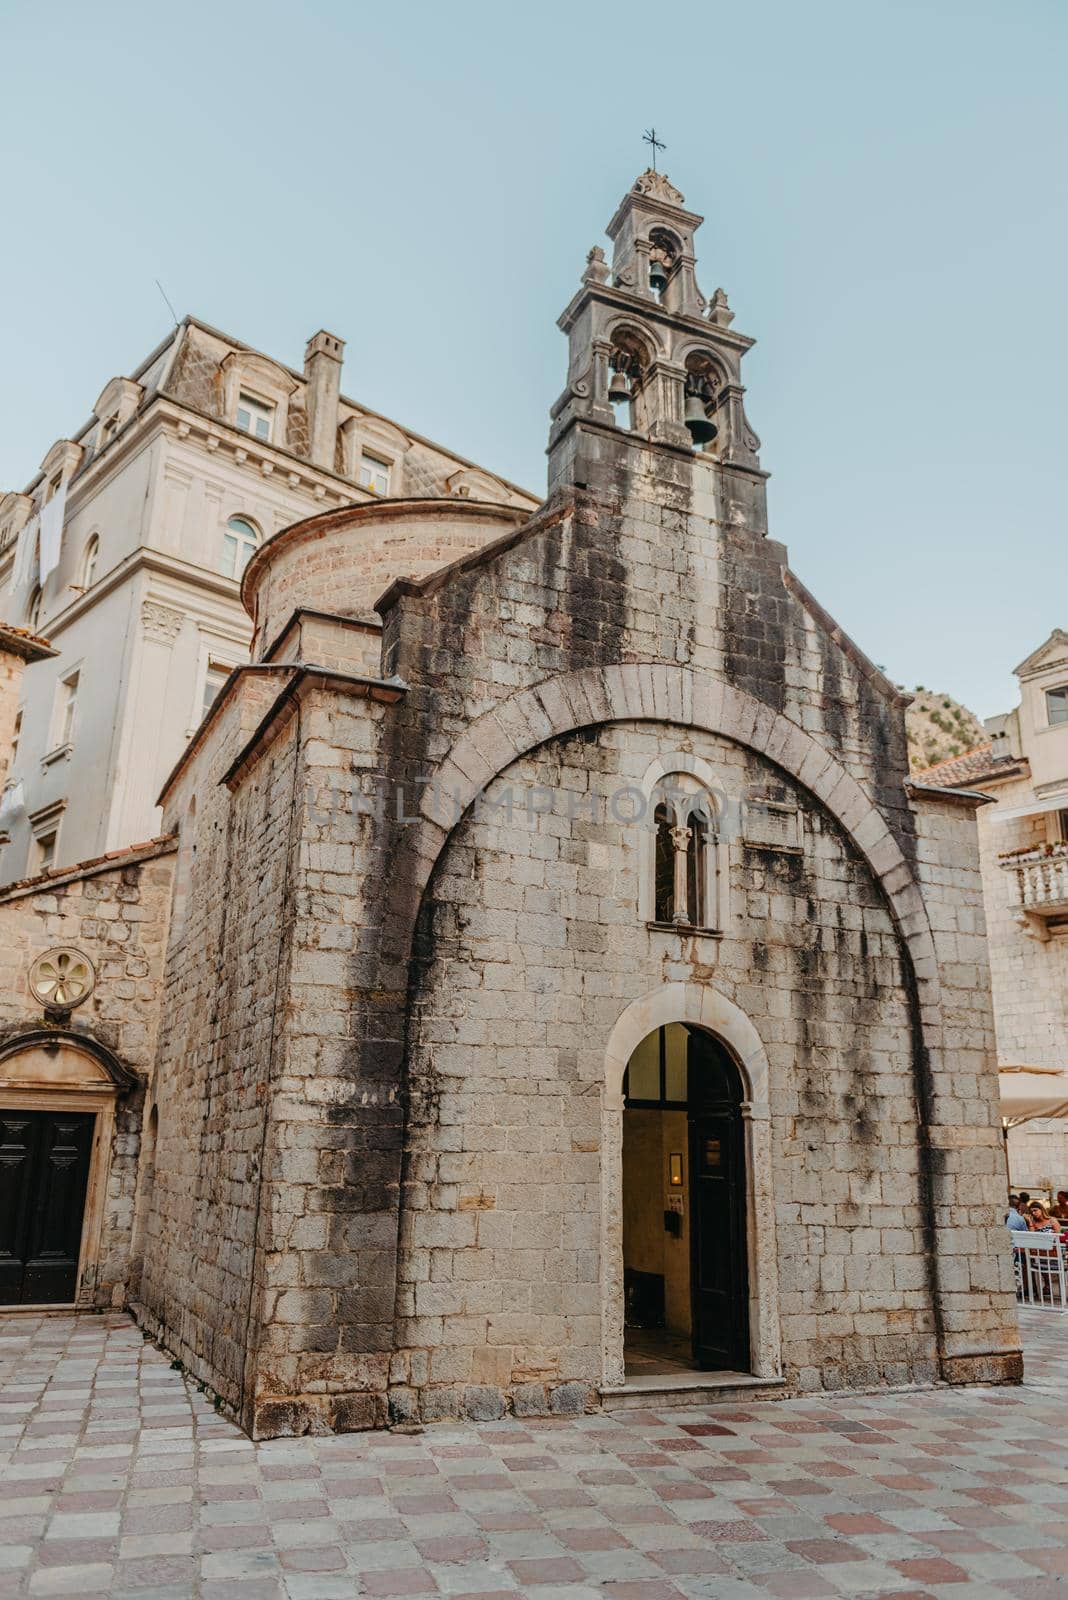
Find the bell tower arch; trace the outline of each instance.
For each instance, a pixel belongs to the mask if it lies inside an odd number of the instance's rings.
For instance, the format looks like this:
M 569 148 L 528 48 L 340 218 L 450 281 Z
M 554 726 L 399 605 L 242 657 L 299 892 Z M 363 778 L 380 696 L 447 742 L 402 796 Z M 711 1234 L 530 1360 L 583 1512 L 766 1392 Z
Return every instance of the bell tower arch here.
M 624 197 L 606 229 L 612 247 L 611 264 L 601 246 L 591 248 L 580 287 L 558 322 L 569 339 L 568 382 L 551 411 L 549 485 L 591 486 L 605 467 L 625 467 L 627 450 L 654 447 L 701 459 L 709 466 L 748 480 L 745 501 L 756 509 L 754 532 L 766 532 L 759 441 L 744 413 L 741 361 L 755 341 L 732 328 L 733 314 L 721 287 L 708 300 L 701 291 L 696 276 L 695 236 L 704 219 L 685 207 L 683 196 L 662 173 L 645 171 Z

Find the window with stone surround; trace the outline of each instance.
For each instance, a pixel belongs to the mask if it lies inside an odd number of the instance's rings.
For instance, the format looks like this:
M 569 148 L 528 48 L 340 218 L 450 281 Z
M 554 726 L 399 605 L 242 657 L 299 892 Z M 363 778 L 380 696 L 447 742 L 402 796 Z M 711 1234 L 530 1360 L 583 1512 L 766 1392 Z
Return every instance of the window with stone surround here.
M 363 452 L 360 459 L 358 478 L 359 485 L 379 495 L 388 495 L 390 487 L 391 467 L 389 463 L 371 454 Z
M 83 589 L 89 589 L 94 582 L 98 562 L 100 542 L 97 535 L 93 534 L 87 542 L 82 560 L 82 568 L 80 582 Z
M 1047 714 L 1047 721 L 1050 726 L 1068 724 L 1068 683 L 1046 691 L 1045 697 Z
M 55 861 L 58 835 L 55 829 L 36 837 L 34 844 L 32 871 L 35 873 L 44 872 L 53 866 Z
M 209 658 L 205 672 L 200 711 L 202 720 L 208 712 L 228 678 L 232 669 L 230 665 Z
M 644 886 L 643 896 L 647 921 L 654 927 L 717 931 L 721 925 L 719 844 L 716 809 L 711 793 L 690 773 L 670 773 L 658 780 L 651 811 L 652 850 L 648 852 L 645 871 L 652 882 Z
M 72 744 L 76 725 L 80 672 L 74 671 L 61 681 L 58 687 L 51 749 L 64 749 Z
M 220 560 L 220 571 L 223 575 L 240 580 L 252 556 L 259 547 L 260 539 L 259 531 L 246 517 L 234 516 L 228 520 L 223 538 Z
M 237 427 L 264 442 L 271 442 L 275 410 L 274 405 L 243 390 L 239 392 L 236 411 L 236 423 Z

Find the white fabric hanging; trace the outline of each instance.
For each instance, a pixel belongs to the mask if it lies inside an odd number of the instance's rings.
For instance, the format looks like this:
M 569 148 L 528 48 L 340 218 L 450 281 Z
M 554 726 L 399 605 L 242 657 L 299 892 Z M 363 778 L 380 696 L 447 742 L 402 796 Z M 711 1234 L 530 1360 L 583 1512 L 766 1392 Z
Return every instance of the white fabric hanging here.
M 61 549 L 66 497 L 66 484 L 64 480 L 40 513 L 40 567 L 39 582 L 43 587 L 49 575 L 59 564 Z
M 38 518 L 36 514 L 27 521 L 19 533 L 8 592 L 13 594 L 20 590 L 30 578 L 38 528 Z
M 25 811 L 25 803 L 22 779 L 18 779 L 8 783 L 0 797 L 0 830 L 6 831 L 17 817 Z

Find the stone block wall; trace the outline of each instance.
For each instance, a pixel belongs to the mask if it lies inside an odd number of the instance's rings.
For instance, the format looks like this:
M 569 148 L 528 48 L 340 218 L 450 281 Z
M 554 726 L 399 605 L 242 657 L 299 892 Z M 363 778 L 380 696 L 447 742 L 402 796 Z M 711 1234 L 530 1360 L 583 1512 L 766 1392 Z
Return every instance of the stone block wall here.
M 766 1159 L 758 1196 L 756 1357 L 799 1388 L 1018 1375 L 1016 1322 L 992 1235 L 996 1111 L 972 817 L 909 801 L 902 700 L 786 569 L 784 548 L 763 537 L 760 481 L 617 438 L 596 455 L 586 488 L 560 492 L 524 529 L 424 580 L 399 579 L 383 603 L 382 695 L 282 669 L 257 669 L 172 787 L 167 814 L 178 822 L 195 790 L 196 868 L 168 969 L 168 1033 L 161 1049 L 157 1253 L 145 1298 L 169 1342 L 260 1434 L 370 1425 L 396 1418 L 584 1407 L 621 1366 L 621 1312 L 611 1308 L 613 1180 L 604 1144 L 619 1117 L 605 1052 L 626 1010 L 679 987 L 711 1026 L 728 1011 L 762 1061 Z M 587 812 L 589 804 L 675 759 L 704 762 L 724 785 L 804 813 L 801 854 L 729 844 L 730 920 L 719 941 L 654 933 L 638 915 L 638 847 Z M 357 516 L 331 518 L 311 587 L 358 594 L 361 556 Z M 564 806 L 527 827 L 468 809 L 510 779 L 548 789 Z M 306 603 L 298 561 L 279 552 L 290 579 L 280 615 Z M 273 581 L 269 549 L 245 585 L 265 594 Z M 964 1206 L 969 1224 L 949 1246 L 944 1223 Z
M 38 956 L 59 945 L 73 946 L 90 958 L 96 971 L 96 984 L 88 999 L 71 1013 L 70 1031 L 107 1047 L 136 1078 L 135 1086 L 118 1098 L 94 1296 L 99 1305 L 122 1304 L 129 1292 L 132 1238 L 143 1115 L 149 1099 L 160 1018 L 160 997 L 172 892 L 174 840 L 163 839 L 88 864 L 10 886 L 0 894 L 0 1043 L 15 1044 L 22 1033 L 41 1028 L 46 1018 L 27 987 L 30 968 Z
M 800 1389 L 929 1380 L 938 1374 L 934 1316 L 922 1216 L 908 999 L 895 930 L 877 884 L 833 820 L 762 758 L 736 744 L 666 723 L 623 723 L 551 743 L 501 775 L 488 789 L 484 818 L 464 820 L 442 854 L 423 910 L 408 1062 L 411 1101 L 397 1337 L 422 1414 L 452 1415 L 482 1404 L 492 1388 L 498 1410 L 516 1399 L 548 1409 L 559 1384 L 580 1384 L 589 1403 L 602 1383 L 602 1213 L 612 1181 L 602 1104 L 607 1042 L 622 1009 L 666 980 L 711 986 L 745 1011 L 764 1044 L 770 1061 L 771 1161 L 783 1375 Z M 728 797 L 774 787 L 803 814 L 804 854 L 746 846 L 738 834 L 728 839 L 730 906 L 721 938 L 678 935 L 647 926 L 638 915 L 643 828 L 612 817 L 613 796 L 642 792 L 653 764 L 683 749 L 707 765 Z M 521 797 L 552 794 L 553 810 L 527 819 Z
M 255 1342 L 258 1316 L 257 1244 L 275 1048 L 284 1023 L 288 878 L 296 842 L 292 826 L 296 773 L 295 724 L 284 720 L 254 773 L 233 795 L 219 779 L 288 679 L 285 669 L 240 678 L 189 763 L 170 787 L 165 816 L 180 832 L 175 926 L 168 951 L 155 1094 L 158 1118 L 154 1182 L 146 1206 L 140 1314 L 198 1378 L 208 1382 L 234 1410 L 241 1412 L 249 1344 Z

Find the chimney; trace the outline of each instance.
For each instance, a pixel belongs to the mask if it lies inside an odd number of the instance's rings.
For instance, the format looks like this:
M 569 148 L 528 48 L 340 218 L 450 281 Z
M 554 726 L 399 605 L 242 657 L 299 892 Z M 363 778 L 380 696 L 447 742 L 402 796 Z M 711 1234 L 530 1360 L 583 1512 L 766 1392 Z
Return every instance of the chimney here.
M 312 463 L 332 471 L 335 464 L 335 448 L 339 410 L 340 376 L 345 341 L 321 329 L 307 344 L 304 367 L 307 389 L 306 398 L 309 432 L 309 457 Z

